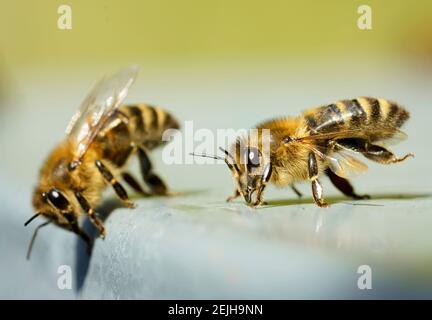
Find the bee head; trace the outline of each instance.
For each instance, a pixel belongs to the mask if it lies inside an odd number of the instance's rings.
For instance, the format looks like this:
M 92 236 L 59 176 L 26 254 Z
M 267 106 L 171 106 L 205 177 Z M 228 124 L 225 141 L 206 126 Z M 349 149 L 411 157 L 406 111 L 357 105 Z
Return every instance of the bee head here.
M 63 228 L 70 229 L 70 225 L 71 215 L 75 217 L 76 202 L 70 189 L 74 181 L 74 177 L 77 173 L 69 169 L 73 156 L 70 150 L 70 146 L 62 144 L 56 148 L 50 153 L 40 171 L 39 182 L 33 193 L 32 201 L 34 211 Z
M 33 208 L 37 213 L 32 218 L 42 215 L 50 221 L 64 228 L 69 229 L 74 216 L 74 210 L 65 193 L 54 187 L 52 187 L 45 191 L 43 191 L 38 188 L 34 191 L 33 196 Z M 26 224 L 26 225 L 33 220 L 34 219 L 30 219 Z
M 247 204 L 254 206 L 261 202 L 261 195 L 266 184 L 270 181 L 272 174 L 272 166 L 270 154 L 272 139 L 269 129 L 253 129 L 252 133 L 242 138 L 238 138 L 228 151 L 222 148 L 218 148 L 224 153 L 224 157 L 213 155 L 191 153 L 191 155 L 221 160 L 225 162 L 231 172 L 234 179 L 237 191 L 244 199 Z M 252 200 L 255 193 L 256 201 Z
M 27 259 L 30 259 L 31 251 L 39 229 L 51 223 L 53 223 L 65 229 L 69 230 L 73 230 L 73 225 L 76 221 L 75 215 L 71 205 L 67 198 L 59 189 L 53 187 L 45 192 L 38 188 L 33 192 L 33 207 L 36 212 L 30 219 L 25 222 L 24 226 L 26 226 L 39 216 L 44 216 L 47 220 L 36 227 L 29 245 L 27 255 Z
M 270 180 L 272 171 L 272 166 L 269 158 L 261 150 L 258 146 L 249 145 L 244 147 L 238 142 L 235 146 L 235 150 L 231 153 L 225 150 L 221 149 L 225 154 L 225 160 L 233 176 L 238 191 L 242 196 L 247 204 L 254 204 L 253 197 Z

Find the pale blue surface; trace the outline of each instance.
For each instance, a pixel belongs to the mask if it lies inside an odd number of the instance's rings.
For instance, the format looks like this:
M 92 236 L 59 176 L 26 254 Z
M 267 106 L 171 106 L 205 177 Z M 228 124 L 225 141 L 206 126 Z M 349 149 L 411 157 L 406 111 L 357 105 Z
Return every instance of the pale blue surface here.
M 413 115 L 405 129 L 409 136 L 408 140 L 396 148 L 397 153 L 414 152 L 417 158 L 388 168 L 370 163 L 370 172 L 353 181 L 359 193 L 370 193 L 374 199 L 357 204 L 340 196 L 337 191 L 325 180 L 325 194 L 337 203 L 327 210 L 320 209 L 309 203 L 299 202 L 289 188 L 282 190 L 269 189 L 265 196 L 272 206 L 252 211 L 240 202 L 225 204 L 224 199 L 234 190 L 228 171 L 224 166 L 177 165 L 169 167 L 160 162 L 160 152 L 152 155 L 158 170 L 175 191 L 185 192 L 181 197 L 137 200 L 137 210 L 116 209 L 106 221 L 107 237 L 105 241 L 97 240 L 91 260 L 80 254 L 80 244 L 74 235 L 50 226 L 41 231 L 30 262 L 25 261 L 25 251 L 36 223 L 24 229 L 23 222 L 33 214 L 30 205 L 31 190 L 36 182 L 36 173 L 47 152 L 61 138 L 67 121 L 93 81 L 95 72 L 68 79 L 60 75 L 45 78 L 16 76 L 16 94 L 0 116 L 0 200 L 2 204 L 0 208 L 0 298 L 305 298 L 432 297 L 432 236 L 431 195 L 429 132 L 432 78 L 419 70 L 397 70 L 383 66 L 374 78 L 368 70 L 358 71 L 356 77 L 342 80 L 328 70 L 312 71 L 272 69 L 254 70 L 206 70 L 190 72 L 185 80 L 182 70 L 160 73 L 142 72 L 127 101 L 147 101 L 167 107 L 182 120 L 194 119 L 196 128 L 245 128 L 276 115 L 295 114 L 308 107 L 338 99 L 363 95 L 388 97 L 405 104 Z M 373 290 L 365 292 L 357 289 L 357 266 L 369 264 L 373 270 Z M 57 285 L 57 267 L 64 264 L 71 265 L 74 275 L 73 290 L 58 290 Z M 310 202 L 309 186 L 303 184 L 300 188 Z

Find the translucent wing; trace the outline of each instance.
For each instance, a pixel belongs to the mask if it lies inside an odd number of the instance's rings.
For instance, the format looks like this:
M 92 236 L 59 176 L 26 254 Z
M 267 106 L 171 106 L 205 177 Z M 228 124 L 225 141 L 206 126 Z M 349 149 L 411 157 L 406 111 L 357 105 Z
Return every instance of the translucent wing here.
M 303 142 L 318 140 L 332 140 L 336 139 L 360 137 L 365 137 L 366 133 L 365 134 L 364 130 L 358 129 L 354 129 L 352 130 L 341 130 L 332 132 L 322 133 L 317 133 L 319 134 L 312 133 L 309 135 L 303 137 L 295 138 L 295 140 L 300 141 L 305 141 Z
M 330 156 L 327 156 L 328 164 L 329 168 L 337 175 L 341 177 L 346 178 L 364 173 L 368 168 L 368 166 L 362 162 L 352 155 L 351 155 L 345 150 L 341 150 L 336 152 Z
M 336 102 L 336 103 L 325 105 L 307 110 L 303 112 L 303 116 L 312 132 L 319 133 L 325 133 L 333 131 L 337 128 L 341 129 L 345 123 L 349 123 L 352 120 L 360 123 L 367 115 L 364 109 L 355 98 L 354 100 L 341 100 Z
M 339 149 L 330 154 L 326 154 L 319 149 L 319 147 L 308 144 L 304 144 L 319 157 L 328 164 L 328 167 L 336 174 L 341 177 L 346 178 L 358 175 L 364 173 L 368 169 L 367 165 L 362 162 L 355 157 L 355 154 L 359 154 L 347 149 Z
M 345 130 L 324 133 L 312 134 L 308 136 L 297 138 L 294 140 L 301 142 L 323 160 L 326 161 L 330 169 L 339 176 L 345 178 L 358 175 L 368 170 L 368 166 L 356 158 L 356 155 L 362 154 L 361 148 L 357 150 L 344 147 L 341 143 L 336 143 L 341 139 L 354 139 L 359 138 L 377 145 L 385 147 L 389 145 L 396 144 L 406 139 L 407 135 L 403 132 L 397 129 L 391 128 L 380 128 L 367 131 L 361 129 Z M 325 143 L 325 141 L 333 141 L 337 144 L 337 148 L 327 155 L 325 151 L 321 151 L 319 145 Z
M 101 129 L 109 123 L 116 111 L 127 95 L 129 88 L 136 78 L 138 71 L 138 66 L 130 66 L 109 77 L 106 77 L 99 81 L 83 102 L 79 110 L 73 117 L 66 130 L 67 135 L 76 145 L 74 162 L 79 163 L 85 154 L 91 144 L 97 136 Z
M 391 145 L 395 145 L 407 139 L 407 134 L 400 130 L 395 130 L 395 132 L 387 137 L 374 141 L 374 144 L 378 145 L 383 147 Z

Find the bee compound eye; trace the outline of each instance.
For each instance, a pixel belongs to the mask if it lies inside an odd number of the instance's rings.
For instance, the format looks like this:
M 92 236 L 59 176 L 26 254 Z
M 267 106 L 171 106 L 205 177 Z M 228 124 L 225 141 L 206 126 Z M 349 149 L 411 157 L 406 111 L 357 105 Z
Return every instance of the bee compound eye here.
M 48 191 L 47 196 L 50 202 L 57 208 L 63 210 L 68 208 L 69 204 L 68 200 L 65 197 L 58 189 L 54 188 L 53 188 Z
M 248 161 L 248 165 L 252 167 L 256 167 L 259 166 L 260 161 L 259 157 L 259 153 L 257 149 L 254 148 L 250 148 L 246 151 L 248 152 L 247 157 Z

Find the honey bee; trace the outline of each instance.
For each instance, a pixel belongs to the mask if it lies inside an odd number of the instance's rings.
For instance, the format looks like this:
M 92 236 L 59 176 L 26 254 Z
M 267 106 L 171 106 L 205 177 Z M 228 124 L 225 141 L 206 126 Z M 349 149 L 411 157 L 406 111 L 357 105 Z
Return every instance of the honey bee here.
M 231 172 L 235 182 L 235 190 L 233 195 L 226 200 L 231 201 L 241 195 L 249 206 L 255 207 L 263 203 L 263 192 L 267 184 L 271 183 L 279 187 L 290 186 L 301 197 L 301 193 L 294 187 L 297 182 L 310 181 L 314 201 L 320 207 L 328 206 L 323 197 L 323 189 L 319 179 L 323 174 L 327 175 L 334 186 L 345 195 L 355 199 L 366 199 L 369 195 L 357 195 L 347 177 L 367 171 L 367 166 L 355 157 L 361 155 L 380 164 L 391 164 L 403 161 L 413 156 L 412 152 L 398 159 L 386 146 L 398 142 L 406 138 L 406 134 L 399 130 L 409 117 L 409 112 L 396 103 L 387 100 L 367 97 L 360 97 L 352 100 L 343 100 L 307 110 L 300 116 L 275 119 L 260 124 L 255 128 L 256 133 L 241 137 L 227 150 L 220 148 L 224 153 L 224 157 L 199 155 L 224 160 Z
M 179 129 L 179 124 L 173 116 L 161 108 L 143 104 L 133 105 L 121 105 L 138 73 L 138 67 L 130 66 L 107 78 L 102 79 L 88 95 L 66 129 L 66 137 L 50 154 L 42 166 L 38 184 L 34 191 L 32 201 L 36 214 L 24 224 L 27 225 L 38 216 L 42 216 L 48 220 L 37 227 L 31 240 L 27 256 L 29 258 L 35 237 L 40 228 L 51 223 L 77 234 L 87 245 L 88 252 L 91 247 L 90 238 L 79 225 L 79 218 L 85 214 L 96 227 L 101 238 L 105 238 L 105 228 L 95 209 L 100 204 L 103 190 L 111 184 L 116 194 L 126 206 L 131 208 L 135 206 L 129 198 L 127 192 L 118 179 L 121 176 L 125 182 L 137 192 L 145 196 L 152 194 L 168 195 L 168 187 L 154 171 L 148 155 L 149 151 L 163 144 L 162 135 L 166 129 Z M 132 175 L 126 171 L 126 165 L 133 152 L 138 155 L 142 177 L 150 192 L 146 192 Z

